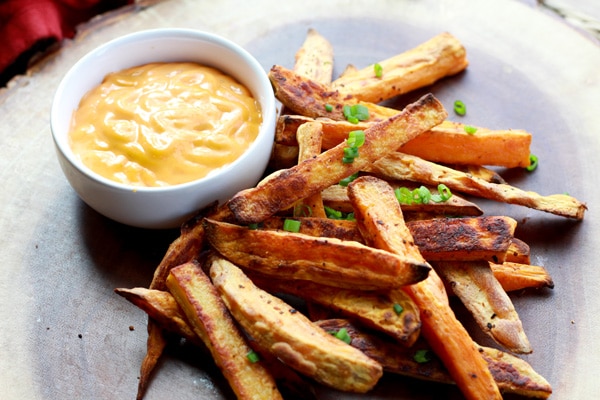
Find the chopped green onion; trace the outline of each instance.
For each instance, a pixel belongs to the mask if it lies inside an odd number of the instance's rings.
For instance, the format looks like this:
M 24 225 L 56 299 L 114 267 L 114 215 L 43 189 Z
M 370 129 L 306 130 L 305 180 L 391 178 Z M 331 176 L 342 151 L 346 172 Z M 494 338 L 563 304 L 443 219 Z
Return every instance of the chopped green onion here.
M 350 344 L 352 339 L 351 338 L 346 328 L 342 328 L 332 334 L 332 335 L 348 344 Z
M 438 194 L 432 194 L 428 188 L 424 186 L 411 190 L 405 187 L 396 188 L 394 191 L 396 197 L 400 204 L 408 205 L 417 204 L 427 204 L 432 201 L 437 203 L 447 201 L 452 195 L 450 190 L 445 184 L 440 184 L 438 187 Z
M 537 156 L 531 153 L 529 158 L 530 160 L 530 165 L 526 167 L 526 170 L 530 172 L 534 171 L 538 166 L 539 160 Z
M 369 111 L 367 107 L 361 104 L 355 104 L 351 106 L 346 104 L 343 108 L 343 114 L 346 119 L 350 122 L 356 124 L 360 121 L 368 120 L 369 116 Z
M 355 180 L 358 176 L 358 173 L 357 173 L 350 175 L 350 176 L 339 181 L 339 185 L 346 187 L 350 183 Z
M 358 157 L 359 154 L 358 147 L 345 147 L 344 150 L 344 157 L 352 158 L 353 159 L 357 157 Z
M 399 202 L 399 203 L 409 205 L 413 203 L 413 199 L 412 192 L 411 190 L 405 187 L 399 187 L 401 188 L 396 188 L 394 191 L 396 197 Z
M 430 190 L 426 187 L 425 186 L 421 186 L 417 189 L 418 201 L 421 204 L 428 204 L 431 198 L 431 194 Z
M 422 350 L 417 350 L 413 357 L 414 361 L 418 363 L 425 363 L 431 361 L 432 357 L 431 351 L 426 349 L 420 349 Z
M 445 185 L 443 184 L 439 184 L 437 188 L 438 192 L 438 194 L 432 194 L 431 199 L 433 201 L 437 203 L 448 201 L 452 196 L 451 190 Z
M 468 134 L 472 135 L 476 133 L 477 132 L 477 128 L 473 126 L 469 125 L 465 125 L 464 127 L 464 131 Z
M 400 315 L 403 311 L 404 310 L 402 306 L 400 304 L 396 303 L 395 302 L 393 306 L 394 312 L 398 315 Z
M 454 103 L 454 112 L 458 115 L 462 116 L 466 114 L 466 105 L 460 100 L 456 100 Z
M 299 220 L 289 219 L 285 219 L 283 227 L 283 230 L 290 232 L 299 232 L 301 223 Z
M 374 64 L 374 71 L 375 75 L 377 78 L 381 78 L 383 74 L 383 70 L 382 66 L 378 63 Z
M 333 106 L 331 104 L 327 104 L 325 105 L 325 109 L 327 112 L 331 112 L 333 110 Z
M 327 206 L 324 206 L 325 212 L 328 218 L 333 219 L 341 219 L 343 218 L 343 214 L 341 211 L 337 210 L 334 209 Z
M 345 215 L 344 214 L 344 213 L 338 210 L 336 210 L 327 206 L 324 206 L 325 211 L 327 218 L 331 219 L 340 220 L 346 220 L 353 221 L 355 220 L 354 213 L 349 213 Z
M 258 354 L 254 350 L 250 350 L 247 354 L 247 358 L 251 363 L 255 363 L 261 360 Z
M 364 131 L 359 130 L 349 132 L 348 137 L 346 141 L 347 146 L 343 148 L 344 154 L 342 161 L 344 163 L 352 163 L 359 155 L 359 150 L 358 148 L 364 144 L 365 138 Z
M 347 141 L 346 142 L 349 147 L 355 147 L 357 148 L 363 145 L 365 141 L 365 132 L 362 130 L 356 130 L 354 131 L 349 132 Z

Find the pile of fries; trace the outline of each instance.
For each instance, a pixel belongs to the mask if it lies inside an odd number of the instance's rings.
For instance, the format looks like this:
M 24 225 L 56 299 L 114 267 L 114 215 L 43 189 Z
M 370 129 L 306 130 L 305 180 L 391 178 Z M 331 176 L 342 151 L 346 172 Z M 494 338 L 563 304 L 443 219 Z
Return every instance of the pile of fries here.
M 468 129 L 460 123 L 447 121 L 447 111 L 431 93 L 399 111 L 378 105 L 383 101 L 467 69 L 466 50 L 456 38 L 445 32 L 415 48 L 361 70 L 350 66 L 334 81 L 332 44 L 312 28 L 297 53 L 293 71 L 276 65 L 269 73 L 276 95 L 283 105 L 276 135 L 270 173 L 256 187 L 240 192 L 224 204 L 214 204 L 186 223 L 157 268 L 149 288 L 114 289 L 149 314 L 147 353 L 141 368 L 138 399 L 142 399 L 155 366 L 166 345 L 168 331 L 207 349 L 239 399 L 278 399 L 286 393 L 306 394 L 311 381 L 342 391 L 367 393 L 386 372 L 457 385 L 467 399 L 499 399 L 504 392 L 545 399 L 553 392 L 549 383 L 518 355 L 533 351 L 507 291 L 553 287 L 552 279 L 545 267 L 530 265 L 529 246 L 514 236 L 517 221 L 508 216 L 489 216 L 459 193 L 528 207 L 581 221 L 587 205 L 570 196 L 561 194 L 546 196 L 512 187 L 487 166 L 529 167 L 531 134 L 520 130 L 495 131 L 481 127 Z M 482 330 L 496 342 L 497 349 L 476 344 L 450 307 L 449 296 L 458 296 Z M 302 312 L 282 300 L 290 296 L 304 300 Z M 399 202 L 401 193 L 408 194 L 409 201 Z

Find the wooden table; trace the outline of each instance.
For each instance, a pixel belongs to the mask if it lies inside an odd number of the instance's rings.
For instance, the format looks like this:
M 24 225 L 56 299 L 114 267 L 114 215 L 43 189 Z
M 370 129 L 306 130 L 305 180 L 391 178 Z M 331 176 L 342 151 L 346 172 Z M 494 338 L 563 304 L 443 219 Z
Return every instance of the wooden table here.
M 79 57 L 105 41 L 142 28 L 183 27 L 214 31 L 243 45 L 259 59 L 266 70 L 275 63 L 292 66 L 294 53 L 309 27 L 315 27 L 332 41 L 336 50 L 336 73 L 340 73 L 348 62 L 363 66 L 415 46 L 442 31 L 452 32 L 466 45 L 471 63 L 466 73 L 428 88 L 448 106 L 456 97 L 465 100 L 470 110 L 464 121 L 494 128 L 522 128 L 534 133 L 533 151 L 541 157 L 537 172 L 504 171 L 512 184 L 544 194 L 567 192 L 589 203 L 589 210 L 584 221 L 577 223 L 524 208 L 481 202 L 486 212 L 511 215 L 521 223 L 516 235 L 531 243 L 534 263 L 546 266 L 555 279 L 556 289 L 512 294 L 535 352 L 525 357 L 554 387 L 556 399 L 588 399 L 600 394 L 600 381 L 596 378 L 600 356 L 596 316 L 600 314 L 600 269 L 595 265 L 600 236 L 598 173 L 599 163 L 600 48 L 593 39 L 546 13 L 515 1 L 471 2 L 464 0 L 381 0 L 364 5 L 345 5 L 343 1 L 230 1 L 208 2 L 170 0 L 123 11 L 86 29 L 72 42 L 37 66 L 29 76 L 17 78 L 8 89 L 0 92 L 0 178 L 3 188 L 0 195 L 0 398 L 5 399 L 134 399 L 139 366 L 145 352 L 146 318 L 143 313 L 112 292 L 115 287 L 147 286 L 155 267 L 177 231 L 142 231 L 109 221 L 84 205 L 67 183 L 56 161 L 48 120 L 54 92 L 62 76 Z M 215 399 L 230 398 L 231 392 L 205 354 L 185 345 L 173 344 L 160 365 L 146 398 Z M 368 398 L 430 398 L 435 390 L 447 398 L 461 398 L 455 389 L 388 376 Z M 321 399 L 357 398 L 317 388 Z M 473 337 L 486 341 L 474 328 Z

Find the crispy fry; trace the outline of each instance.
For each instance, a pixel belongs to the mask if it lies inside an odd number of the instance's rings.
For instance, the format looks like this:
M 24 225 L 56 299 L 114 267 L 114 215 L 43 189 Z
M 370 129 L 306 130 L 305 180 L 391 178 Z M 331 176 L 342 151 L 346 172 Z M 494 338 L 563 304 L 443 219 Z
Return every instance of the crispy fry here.
M 307 122 L 299 127 L 297 133 L 299 148 L 299 153 L 298 162 L 300 162 L 315 157 L 321 153 L 321 144 L 323 132 L 321 123 L 316 122 Z M 297 202 L 294 207 L 294 216 L 311 216 L 323 218 L 326 216 L 320 192 L 316 193 L 308 197 Z
M 420 322 L 419 311 L 415 304 L 405 293 L 399 290 L 394 290 L 383 292 L 362 291 L 350 289 L 343 289 L 322 285 L 307 281 L 294 281 L 277 279 L 253 274 L 248 275 L 257 286 L 272 293 L 287 293 L 309 301 L 318 303 L 337 313 L 341 314 L 356 321 L 360 321 L 364 325 L 390 335 L 405 346 L 409 347 L 417 340 L 420 330 Z
M 442 221 L 436 219 L 408 222 L 407 224 L 423 257 L 429 261 L 448 260 L 485 260 L 499 262 L 503 262 L 512 240 L 517 223 L 513 218 L 502 216 L 483 216 L 474 218 L 453 218 Z
M 509 168 L 518 167 L 525 167 L 529 165 L 530 146 L 532 137 L 530 133 L 520 129 L 493 130 L 478 126 L 476 134 L 469 134 L 465 131 L 466 125 L 458 122 L 444 121 L 438 125 L 402 145 L 399 150 L 404 153 L 417 156 L 429 161 L 452 165 L 474 166 L 500 166 Z M 321 123 L 323 127 L 323 149 L 328 149 L 336 146 L 347 138 L 348 132 L 358 129 L 367 129 L 374 122 L 361 122 L 354 124 L 344 120 L 336 120 L 329 118 L 311 118 L 299 115 L 281 115 L 278 121 L 275 140 L 278 145 L 297 146 L 295 134 L 299 126 L 304 123 L 313 121 Z M 500 177 L 494 173 L 494 179 Z
M 481 329 L 499 344 L 514 353 L 523 354 L 528 354 L 532 352 L 531 346 L 523 328 L 520 318 L 509 297 L 496 278 L 487 262 L 476 262 L 466 263 L 462 262 L 442 261 L 433 264 L 437 272 L 470 312 Z
M 198 217 L 192 218 L 182 225 L 180 232 L 180 236 L 171 243 L 167 251 L 154 273 L 153 278 L 149 286 L 151 289 L 166 290 L 165 282 L 171 269 L 176 266 L 186 262 L 191 261 L 197 257 L 204 243 L 203 236 L 204 238 L 203 228 L 200 215 L 212 211 L 212 206 L 200 212 Z M 167 343 L 161 326 L 157 325 L 150 316 L 148 322 L 147 329 L 148 333 L 146 354 L 142 362 L 140 369 L 140 375 L 136 399 L 141 400 L 145 393 L 155 367 L 162 354 Z
M 320 192 L 324 189 L 357 172 L 412 138 L 442 121 L 448 115 L 441 104 L 431 95 L 426 95 L 416 102 L 408 106 L 400 113 L 380 123 L 374 125 L 365 131 L 365 142 L 360 148 L 360 155 L 351 163 L 342 163 L 345 145 L 341 144 L 317 156 L 280 173 L 271 179 L 255 188 L 242 191 L 235 195 L 228 203 L 231 210 L 240 223 L 260 222 L 280 210 L 289 207 L 298 200 Z
M 319 238 L 297 233 L 252 229 L 232 224 L 217 222 L 206 218 L 205 227 L 207 238 L 215 250 L 224 257 L 237 265 L 268 275 L 281 278 L 309 280 L 332 286 L 369 290 L 380 289 L 390 289 L 424 280 L 431 267 L 421 261 L 414 263 L 412 258 L 405 257 L 369 247 L 357 242 L 340 240 L 335 238 Z
M 480 165 L 500 166 L 508 168 L 521 167 L 526 167 L 530 165 L 530 146 L 533 135 L 523 130 L 493 130 L 482 127 L 476 127 L 477 131 L 473 134 L 468 134 L 465 130 L 465 125 L 457 122 L 445 121 L 443 123 L 422 134 L 408 142 L 399 149 L 400 152 L 417 156 L 429 161 L 445 164 Z
M 519 205 L 565 217 L 582 220 L 587 209 L 586 204 L 569 195 L 563 194 L 557 194 L 544 196 L 531 191 L 527 191 L 505 184 L 494 184 L 453 169 L 429 162 L 417 157 L 395 152 L 373 163 L 373 172 L 390 179 L 419 181 L 428 184 L 436 184 L 443 183 L 453 190 L 505 203 Z
M 246 332 L 264 347 L 270 349 L 278 358 L 291 367 L 323 384 L 342 390 L 363 393 L 372 389 L 382 375 L 382 370 L 380 365 L 349 345 L 318 328 L 303 315 L 281 300 L 256 287 L 252 282 L 238 267 L 223 259 L 216 259 L 211 263 L 210 275 L 215 286 L 218 290 L 230 311 Z
M 367 355 L 381 363 L 385 371 L 425 380 L 431 380 L 442 383 L 454 384 L 453 380 L 439 359 L 435 357 L 425 363 L 415 361 L 415 355 L 417 351 L 429 352 L 432 348 L 421 338 L 412 348 L 406 348 L 384 337 L 361 330 L 350 322 L 342 319 L 328 319 L 314 322 L 319 326 L 327 331 L 337 331 L 345 327 L 352 339 L 351 345 L 361 350 Z M 529 397 L 546 399 L 553 392 L 550 384 L 541 376 L 525 361 L 509 354 L 489 347 L 479 346 L 481 351 L 498 386 L 502 392 L 517 394 Z
M 200 344 L 202 343 L 189 325 L 183 312 L 173 297 L 170 292 L 166 291 L 137 287 L 132 289 L 118 288 L 114 291 L 147 313 L 157 324 L 171 332 L 176 333 L 185 338 L 195 343 Z
M 465 130 L 467 125 L 446 120 L 431 129 L 412 139 L 400 147 L 399 151 L 408 154 L 417 156 L 429 161 L 445 164 L 484 166 L 500 166 L 509 168 L 518 167 L 527 167 L 530 163 L 530 148 L 532 137 L 530 133 L 523 130 L 514 129 L 494 130 L 482 127 L 476 127 L 476 134 L 468 134 Z M 311 118 L 299 115 L 282 115 L 278 121 L 275 140 L 277 144 L 292 146 L 298 145 L 294 134 L 300 125 L 307 122 L 315 121 L 321 123 L 323 127 L 323 149 L 328 149 L 337 145 L 347 138 L 348 132 L 358 129 L 367 129 L 374 122 L 360 122 L 356 124 L 341 120 L 336 120 L 329 118 Z
M 297 74 L 305 76 L 314 81 L 326 85 L 330 84 L 332 80 L 334 60 L 333 48 L 330 42 L 315 29 L 312 28 L 307 31 L 306 39 L 296 53 L 295 58 L 294 70 Z
M 442 33 L 412 49 L 377 63 L 383 68 L 381 77 L 376 76 L 373 64 L 353 73 L 347 69 L 343 76 L 332 82 L 332 87 L 338 90 L 343 95 L 351 95 L 363 101 L 377 103 L 431 84 L 444 77 L 458 73 L 467 67 L 466 51 L 460 41 L 448 33 Z
M 477 347 L 462 324 L 458 321 L 449 305 L 447 294 L 438 275 L 433 270 L 426 280 L 402 288 L 415 302 L 421 311 L 422 333 L 446 367 L 466 398 L 471 399 L 502 399 L 499 390 L 487 366 Z M 405 225 L 399 205 L 390 186 L 383 181 L 373 178 L 361 177 L 349 184 L 349 195 L 354 205 L 359 228 L 370 245 L 398 254 L 410 254 L 416 258 L 421 256 Z M 373 203 L 374 198 L 379 200 Z
M 544 267 L 512 262 L 505 262 L 501 264 L 490 263 L 491 270 L 505 291 L 513 291 L 530 288 L 554 288 L 554 283 L 552 278 L 548 272 Z
M 151 316 L 161 326 L 195 344 L 205 348 L 204 344 L 195 333 L 189 324 L 185 315 L 170 292 L 143 288 L 135 288 L 131 289 L 115 289 L 115 292 L 130 301 Z M 296 399 L 317 399 L 310 389 L 310 383 L 303 379 L 292 370 L 288 368 L 263 349 L 257 347 L 255 342 L 249 342 L 254 350 L 260 353 L 261 362 L 265 363 L 280 387 L 293 394 Z
M 514 239 L 513 235 L 516 225 L 516 221 L 510 217 L 500 216 L 481 216 L 483 217 L 417 220 L 405 222 L 423 258 L 429 261 L 443 261 L 447 260 L 464 261 L 486 260 L 497 262 L 503 262 Z M 355 221 L 317 218 L 297 218 L 301 221 L 299 233 L 317 237 L 328 237 L 365 243 Z M 284 218 L 272 217 L 262 222 L 262 229 L 283 229 Z
M 274 65 L 269 72 L 269 78 L 275 91 L 275 95 L 282 104 L 294 113 L 314 118 L 323 117 L 339 120 L 344 120 L 343 109 L 343 105 L 352 105 L 360 103 L 357 99 L 350 96 L 343 96 L 337 91 L 333 90 L 327 85 L 323 85 L 310 79 L 296 73 L 279 65 Z M 363 103 L 369 110 L 370 114 L 369 121 L 375 122 L 385 120 L 398 111 L 371 103 Z M 332 109 L 329 111 L 327 105 L 331 105 Z
M 216 290 L 197 263 L 190 262 L 172 269 L 166 283 L 170 291 L 184 312 L 194 331 L 205 344 L 210 351 L 216 363 L 227 380 L 238 399 L 282 399 L 273 377 L 263 366 L 260 362 L 253 363 L 246 357 L 251 349 L 244 337 L 235 324 Z

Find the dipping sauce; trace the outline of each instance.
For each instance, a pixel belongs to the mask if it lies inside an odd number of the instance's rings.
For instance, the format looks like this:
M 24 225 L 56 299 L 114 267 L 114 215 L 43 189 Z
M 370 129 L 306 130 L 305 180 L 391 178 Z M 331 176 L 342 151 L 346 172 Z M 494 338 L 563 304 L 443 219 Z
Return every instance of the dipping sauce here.
M 236 160 L 257 137 L 262 120 L 260 106 L 248 89 L 229 76 L 216 69 L 193 63 L 153 63 L 109 74 L 100 85 L 85 95 L 73 117 L 69 140 L 73 151 L 88 168 L 113 181 L 135 186 L 152 187 L 182 184 L 207 176 L 210 172 L 223 167 Z

